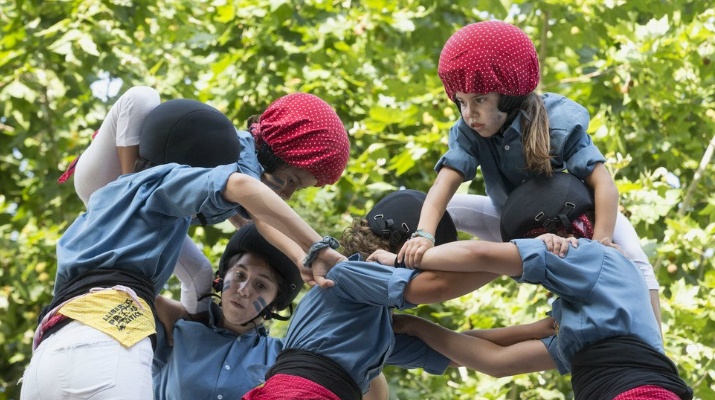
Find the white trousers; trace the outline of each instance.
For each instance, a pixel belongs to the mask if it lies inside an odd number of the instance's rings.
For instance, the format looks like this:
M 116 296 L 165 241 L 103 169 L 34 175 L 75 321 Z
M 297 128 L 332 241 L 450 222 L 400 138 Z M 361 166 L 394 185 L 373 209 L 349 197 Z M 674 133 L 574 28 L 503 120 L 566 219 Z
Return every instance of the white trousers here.
M 447 209 L 455 224 L 456 228 L 460 231 L 468 233 L 482 240 L 497 242 L 501 242 L 500 219 L 500 213 L 486 195 L 455 194 L 448 204 Z M 639 238 L 635 230 L 626 217 L 619 212 L 614 231 L 613 242 L 619 245 L 625 253 L 644 274 L 649 290 L 657 290 L 659 286 L 652 267 L 640 244 Z
M 33 355 L 29 365 L 23 375 L 20 400 L 77 400 L 81 399 L 102 400 L 124 400 L 128 399 L 149 400 L 153 399 L 152 372 L 152 364 L 153 352 L 150 339 L 146 338 L 127 349 L 114 339 L 100 331 L 73 320 L 55 333 L 44 339 Z

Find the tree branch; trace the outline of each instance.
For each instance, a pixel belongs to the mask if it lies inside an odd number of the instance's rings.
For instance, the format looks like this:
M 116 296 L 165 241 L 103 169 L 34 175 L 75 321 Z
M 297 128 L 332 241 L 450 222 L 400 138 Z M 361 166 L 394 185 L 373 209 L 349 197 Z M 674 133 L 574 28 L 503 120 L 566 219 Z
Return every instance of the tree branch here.
M 683 217 L 691 205 L 693 194 L 696 190 L 705 170 L 710 162 L 715 152 L 715 136 L 714 134 L 705 151 L 697 170 L 695 172 L 691 181 L 686 190 L 683 200 L 680 204 L 677 214 L 677 217 Z M 657 271 L 661 266 L 665 257 L 661 254 L 653 266 L 654 270 Z

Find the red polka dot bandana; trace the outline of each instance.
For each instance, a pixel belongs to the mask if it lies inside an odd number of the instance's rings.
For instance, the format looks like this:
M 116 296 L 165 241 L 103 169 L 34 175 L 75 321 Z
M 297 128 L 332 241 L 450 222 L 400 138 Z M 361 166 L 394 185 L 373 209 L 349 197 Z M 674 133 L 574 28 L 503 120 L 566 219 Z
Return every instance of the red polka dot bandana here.
M 280 98 L 272 103 L 261 115 L 258 123 L 252 125 L 250 130 L 255 138 L 257 146 L 266 143 L 276 156 L 292 166 L 305 169 L 314 175 L 318 181 L 316 187 L 337 182 L 345 168 L 349 157 L 350 145 L 345 127 L 333 108 L 317 96 L 305 93 L 295 93 Z
M 452 35 L 445 45 L 440 55 L 438 71 L 448 97 L 454 101 L 455 92 L 482 94 L 494 92 L 504 95 L 515 96 L 523 96 L 533 91 L 540 81 L 538 58 L 534 45 L 526 34 L 514 25 L 499 21 L 485 21 L 465 26 Z
M 645 385 L 627 391 L 615 397 L 614 400 L 680 400 L 681 397 L 672 392 L 660 387 L 652 385 Z

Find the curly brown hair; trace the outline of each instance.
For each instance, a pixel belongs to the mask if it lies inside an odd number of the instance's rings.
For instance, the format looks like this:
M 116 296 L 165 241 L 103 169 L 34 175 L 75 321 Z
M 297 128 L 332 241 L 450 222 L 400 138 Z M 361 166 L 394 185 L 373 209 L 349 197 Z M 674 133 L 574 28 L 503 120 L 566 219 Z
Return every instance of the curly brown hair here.
M 344 230 L 340 241 L 343 249 L 343 255 L 348 256 L 358 253 L 365 259 L 376 250 L 381 249 L 393 251 L 390 247 L 389 240 L 381 238 L 373 233 L 370 228 L 366 219 L 362 218 L 354 218 L 352 226 Z M 402 244 L 400 242 L 396 248 L 400 248 Z

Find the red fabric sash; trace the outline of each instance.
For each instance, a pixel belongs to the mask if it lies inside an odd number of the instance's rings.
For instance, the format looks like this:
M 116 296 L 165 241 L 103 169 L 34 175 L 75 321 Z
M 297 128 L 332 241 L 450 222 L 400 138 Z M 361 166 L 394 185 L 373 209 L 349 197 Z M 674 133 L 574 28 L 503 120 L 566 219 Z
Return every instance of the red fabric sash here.
M 290 399 L 313 400 L 340 400 L 335 394 L 314 382 L 304 378 L 296 376 L 283 374 L 276 374 L 267 380 L 265 384 L 251 390 L 242 397 L 242 400 L 281 400 Z
M 680 400 L 680 397 L 672 392 L 658 386 L 648 385 L 634 388 L 623 393 L 615 397 L 614 400 Z

